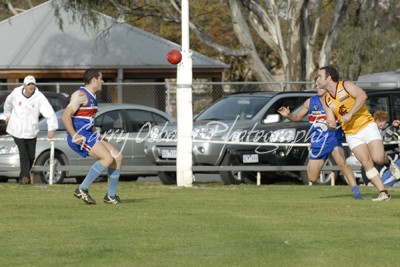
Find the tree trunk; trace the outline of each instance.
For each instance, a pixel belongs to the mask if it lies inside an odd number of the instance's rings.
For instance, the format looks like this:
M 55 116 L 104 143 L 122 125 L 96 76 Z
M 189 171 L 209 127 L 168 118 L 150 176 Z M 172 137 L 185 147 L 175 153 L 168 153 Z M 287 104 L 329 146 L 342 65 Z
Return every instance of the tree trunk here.
M 301 61 L 302 60 L 301 53 L 302 50 L 301 45 L 301 28 L 300 30 L 301 22 L 301 18 L 304 2 L 304 0 L 300 0 L 296 1 L 289 1 L 290 6 L 288 8 L 288 17 L 290 18 L 288 40 L 288 51 L 289 59 L 288 66 L 285 67 L 287 71 L 285 76 L 287 80 L 292 81 L 298 81 L 302 80 L 301 73 L 302 73 L 301 66 L 302 66 Z
M 319 63 L 319 68 L 330 64 L 331 60 L 332 53 L 332 49 L 337 37 L 338 30 L 343 21 L 343 18 L 347 11 L 349 3 L 349 0 L 337 0 L 330 26 L 326 35 L 320 52 Z
M 250 54 L 253 73 L 257 80 L 267 82 L 274 81 L 272 74 L 268 71 L 258 54 L 250 31 L 241 11 L 242 6 L 239 0 L 229 0 L 229 6 L 231 11 L 233 26 L 235 32 L 239 40 L 243 47 L 250 49 Z M 279 88 L 274 86 L 270 86 L 272 90 L 279 90 Z

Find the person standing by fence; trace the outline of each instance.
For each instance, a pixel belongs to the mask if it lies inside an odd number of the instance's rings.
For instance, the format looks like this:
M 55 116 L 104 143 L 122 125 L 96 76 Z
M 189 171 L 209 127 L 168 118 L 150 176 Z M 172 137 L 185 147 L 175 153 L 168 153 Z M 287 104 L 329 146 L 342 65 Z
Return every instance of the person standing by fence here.
M 24 78 L 23 85 L 16 88 L 13 91 L 6 99 L 4 105 L 4 114 L 6 118 L 7 127 L 6 130 L 13 138 L 19 150 L 20 166 L 20 173 L 18 181 L 21 184 L 28 184 L 34 180 L 32 180 L 31 171 L 35 158 L 37 135 L 39 131 L 38 124 L 40 115 L 47 119 L 48 131 L 48 138 L 54 138 L 54 130 L 58 129 L 58 123 L 56 115 L 51 105 L 47 99 L 39 90 L 36 86 L 36 79 L 30 75 Z
M 87 174 L 84 180 L 74 192 L 74 196 L 82 200 L 88 204 L 96 204 L 96 201 L 89 195 L 88 190 L 91 185 L 102 173 L 108 167 L 108 177 L 109 188 L 103 200 L 106 204 L 120 204 L 120 198 L 116 195 L 116 191 L 123 159 L 121 152 L 113 146 L 107 142 L 107 140 L 100 135 L 94 125 L 94 118 L 98 108 L 98 104 L 96 98 L 96 92 L 100 91 L 104 82 L 102 78 L 102 73 L 97 69 L 87 69 L 84 74 L 84 78 L 85 86 L 80 88 L 72 94 L 70 103 L 63 113 L 62 120 L 67 131 L 67 140 L 70 147 L 81 156 L 85 158 L 89 155 L 97 159 Z

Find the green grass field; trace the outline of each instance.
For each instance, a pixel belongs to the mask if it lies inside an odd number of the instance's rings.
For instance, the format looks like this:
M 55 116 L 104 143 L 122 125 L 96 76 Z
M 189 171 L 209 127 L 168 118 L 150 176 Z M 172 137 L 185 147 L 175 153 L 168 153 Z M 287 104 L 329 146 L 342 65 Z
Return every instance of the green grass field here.
M 360 188 L 367 200 L 357 201 L 351 197 L 350 189 L 346 186 L 267 185 L 258 187 L 249 185 L 225 186 L 219 183 L 206 183 L 196 184 L 191 188 L 180 188 L 173 186 L 164 186 L 156 182 L 121 182 L 117 191 L 123 202 L 118 206 L 103 204 L 102 199 L 107 189 L 107 183 L 95 183 L 89 192 L 98 201 L 97 205 L 89 206 L 72 196 L 76 185 L 67 184 L 47 186 L 43 185 L 21 186 L 14 183 L 0 183 L 1 212 L 0 217 L 0 266 L 249 266 L 397 266 L 400 262 L 400 188 L 391 188 L 392 201 L 376 203 L 370 200 L 377 196 L 376 189 L 369 187 Z

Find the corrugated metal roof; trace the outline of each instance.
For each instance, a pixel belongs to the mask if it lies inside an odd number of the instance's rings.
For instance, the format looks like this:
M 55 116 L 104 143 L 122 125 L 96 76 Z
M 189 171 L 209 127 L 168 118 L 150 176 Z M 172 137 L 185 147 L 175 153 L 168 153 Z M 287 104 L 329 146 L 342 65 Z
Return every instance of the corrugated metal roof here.
M 388 72 L 383 72 L 367 74 L 359 76 L 357 81 L 362 82 L 395 82 L 400 81 L 400 69 L 397 69 L 399 70 Z
M 397 69 L 399 70 L 389 72 L 385 72 L 373 73 L 359 76 L 357 82 L 358 85 L 365 89 L 392 89 L 399 88 L 400 86 L 400 69 Z
M 49 1 L 1 22 L 0 23 L 0 35 L 4 39 L 0 44 L 0 51 L 1 55 L 0 68 L 17 69 L 33 68 L 38 69 L 68 69 L 93 67 L 110 68 L 177 68 L 166 61 L 166 55 L 171 48 L 181 50 L 180 45 L 154 35 L 125 23 L 119 23 L 114 19 L 103 14 L 99 13 L 101 20 L 98 30 L 82 28 L 80 21 L 74 23 L 72 11 L 61 9 L 60 16 L 63 21 L 63 31 L 61 31 L 54 13 L 53 3 L 58 5 L 58 1 Z M 230 67 L 221 62 L 193 51 L 193 68 L 225 68 Z M 108 33 L 104 35 L 100 33 L 109 28 Z

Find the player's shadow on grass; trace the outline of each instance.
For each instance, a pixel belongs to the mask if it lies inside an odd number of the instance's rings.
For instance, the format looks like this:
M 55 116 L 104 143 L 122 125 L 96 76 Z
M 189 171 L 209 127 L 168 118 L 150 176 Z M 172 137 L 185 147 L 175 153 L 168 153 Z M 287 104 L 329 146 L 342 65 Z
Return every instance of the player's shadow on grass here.
M 350 198 L 348 197 L 353 198 L 352 194 L 350 193 L 348 194 L 342 194 L 327 196 L 322 196 L 319 198 L 324 199 L 328 199 L 343 198 L 347 198 L 345 197 Z
M 121 199 L 121 204 L 125 204 L 125 203 L 129 204 L 134 203 L 147 202 L 147 199 L 145 198 L 125 198 Z
M 355 200 L 352 194 L 350 193 L 348 194 L 341 194 L 329 196 L 322 196 L 319 198 L 324 199 L 328 199 L 345 198 L 349 198 Z M 377 197 L 378 195 L 378 193 L 375 194 L 373 193 L 364 194 L 361 192 L 364 197 L 364 200 L 372 200 L 372 199 Z M 393 199 L 393 195 L 391 193 L 391 199 Z

